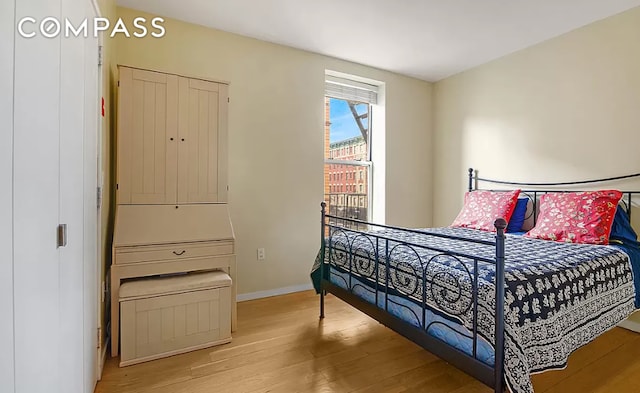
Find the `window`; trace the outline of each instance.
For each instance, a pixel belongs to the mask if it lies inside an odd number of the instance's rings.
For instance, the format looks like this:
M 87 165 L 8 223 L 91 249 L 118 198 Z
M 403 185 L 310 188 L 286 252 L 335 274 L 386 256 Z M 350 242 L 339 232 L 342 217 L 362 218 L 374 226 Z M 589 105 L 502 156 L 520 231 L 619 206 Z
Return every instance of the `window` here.
M 371 200 L 370 196 L 372 187 L 371 132 L 371 122 L 372 104 L 377 104 L 377 86 L 326 75 L 325 88 L 325 172 L 334 167 L 340 175 L 338 179 L 325 176 L 329 183 L 325 185 L 325 193 L 330 192 L 325 197 L 330 215 L 366 221 L 371 220 Z M 336 185 L 343 194 L 337 195 L 333 191 Z M 353 228 L 347 221 L 340 223 Z

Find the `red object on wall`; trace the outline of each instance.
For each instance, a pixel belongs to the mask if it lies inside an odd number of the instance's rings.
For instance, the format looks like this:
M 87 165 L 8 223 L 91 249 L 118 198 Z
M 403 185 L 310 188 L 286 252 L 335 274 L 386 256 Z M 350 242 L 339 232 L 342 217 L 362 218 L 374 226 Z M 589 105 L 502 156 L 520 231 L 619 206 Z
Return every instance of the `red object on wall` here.
M 101 112 L 103 118 L 105 115 L 105 102 L 104 97 L 102 97 L 101 102 Z

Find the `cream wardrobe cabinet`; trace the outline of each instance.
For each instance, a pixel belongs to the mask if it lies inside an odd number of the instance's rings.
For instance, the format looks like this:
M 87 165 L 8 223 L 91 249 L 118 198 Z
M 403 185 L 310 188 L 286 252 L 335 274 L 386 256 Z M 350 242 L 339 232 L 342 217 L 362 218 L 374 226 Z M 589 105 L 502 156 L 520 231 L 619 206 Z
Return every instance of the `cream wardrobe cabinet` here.
M 159 275 L 171 275 L 194 271 L 225 270 L 232 279 L 230 313 L 226 318 L 231 320 L 231 329 L 236 330 L 236 314 L 235 239 L 227 205 L 227 122 L 228 88 L 226 84 L 135 68 L 119 66 L 117 153 L 117 203 L 113 247 L 113 263 L 111 267 L 111 334 L 112 356 L 118 355 L 119 329 L 119 290 L 121 281 Z
M 227 121 L 228 85 L 157 72 L 120 66 L 117 177 L 117 204 L 167 204 L 222 203 L 227 202 Z

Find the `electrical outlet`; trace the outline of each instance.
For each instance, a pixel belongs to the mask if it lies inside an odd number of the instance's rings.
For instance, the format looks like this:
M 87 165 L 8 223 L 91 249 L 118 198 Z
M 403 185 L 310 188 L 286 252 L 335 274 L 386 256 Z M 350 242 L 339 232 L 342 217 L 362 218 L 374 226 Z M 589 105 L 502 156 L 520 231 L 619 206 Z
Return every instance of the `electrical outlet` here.
M 260 260 L 265 260 L 266 258 L 265 248 L 258 248 L 257 251 L 257 259 Z

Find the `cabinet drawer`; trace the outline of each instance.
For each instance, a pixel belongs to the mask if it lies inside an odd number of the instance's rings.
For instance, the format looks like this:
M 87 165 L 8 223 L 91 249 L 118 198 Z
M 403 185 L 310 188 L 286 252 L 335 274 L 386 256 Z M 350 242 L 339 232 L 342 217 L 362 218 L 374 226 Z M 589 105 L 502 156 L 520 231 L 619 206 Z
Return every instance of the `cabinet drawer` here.
M 181 243 L 159 246 L 149 246 L 127 247 L 116 249 L 115 264 L 126 264 L 142 262 L 170 260 L 176 260 L 190 258 L 216 256 L 233 254 L 233 242 L 204 242 L 200 243 Z

